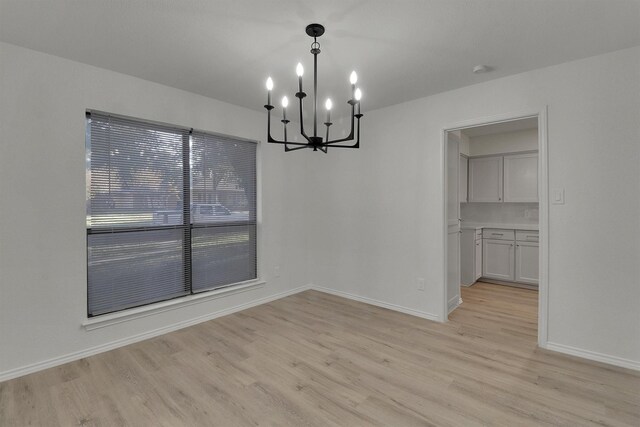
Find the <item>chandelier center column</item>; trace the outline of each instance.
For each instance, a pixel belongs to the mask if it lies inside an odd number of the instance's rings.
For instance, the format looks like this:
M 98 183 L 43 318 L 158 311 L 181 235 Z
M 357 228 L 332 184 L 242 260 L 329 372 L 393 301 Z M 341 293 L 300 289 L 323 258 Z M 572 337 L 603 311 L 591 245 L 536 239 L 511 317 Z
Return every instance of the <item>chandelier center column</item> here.
M 319 45 L 314 36 L 314 42 L 312 45 L 311 53 L 314 55 L 314 107 L 313 111 L 314 117 L 314 137 L 317 137 L 317 56 L 320 51 Z

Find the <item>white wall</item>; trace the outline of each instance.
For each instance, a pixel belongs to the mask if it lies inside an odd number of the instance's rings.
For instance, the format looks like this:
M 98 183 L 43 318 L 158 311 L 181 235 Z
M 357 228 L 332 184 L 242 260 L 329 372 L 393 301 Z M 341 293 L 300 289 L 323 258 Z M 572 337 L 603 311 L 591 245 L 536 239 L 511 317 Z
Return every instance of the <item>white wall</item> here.
M 474 156 L 498 154 L 536 150 L 538 149 L 538 134 L 537 129 L 527 129 L 525 130 L 473 137 L 469 138 L 469 156 Z
M 14 376 L 24 368 L 154 331 L 277 294 L 308 283 L 305 265 L 307 247 L 304 218 L 306 188 L 298 182 L 306 170 L 304 156 L 293 159 L 285 155 L 277 145 L 260 145 L 263 210 L 260 240 L 260 268 L 267 284 L 262 288 L 87 332 L 80 326 L 86 315 L 85 149 L 85 110 L 89 108 L 258 140 L 264 139 L 265 127 L 264 114 L 128 76 L 6 44 L 0 43 L 0 306 L 0 378 Z M 272 275 L 274 265 L 281 265 L 281 276 L 276 278 Z
M 309 254 L 309 273 L 313 284 L 443 318 L 443 184 L 441 130 L 465 121 L 516 112 L 540 111 L 548 105 L 549 187 L 566 189 L 566 205 L 550 205 L 549 329 L 548 340 L 559 348 L 598 358 L 598 354 L 623 364 L 640 366 L 640 204 L 640 46 L 471 86 L 375 111 L 363 113 L 361 150 L 337 150 L 311 159 L 309 174 L 309 208 L 316 213 Z M 427 291 L 417 291 L 417 277 L 426 277 Z
M 550 185 L 566 190 L 566 205 L 551 205 L 549 341 L 590 354 L 603 354 L 638 363 L 640 359 L 640 285 L 640 142 L 637 119 L 640 114 L 640 47 L 500 79 L 371 112 L 363 117 L 363 141 L 361 150 L 331 150 L 328 155 L 304 151 L 284 155 L 278 146 L 261 146 L 263 212 L 260 267 L 268 284 L 263 288 L 91 331 L 81 328 L 86 311 L 84 112 L 88 108 L 256 139 L 264 138 L 264 114 L 128 76 L 0 43 L 0 314 L 0 378 L 15 374 L 22 368 L 144 334 L 287 291 L 310 282 L 432 318 L 443 316 L 443 213 L 441 129 L 463 121 L 518 111 L 537 111 L 549 105 Z M 416 278 L 426 278 L 426 291 L 417 291 Z M 274 265 L 282 265 L 281 278 L 272 277 Z

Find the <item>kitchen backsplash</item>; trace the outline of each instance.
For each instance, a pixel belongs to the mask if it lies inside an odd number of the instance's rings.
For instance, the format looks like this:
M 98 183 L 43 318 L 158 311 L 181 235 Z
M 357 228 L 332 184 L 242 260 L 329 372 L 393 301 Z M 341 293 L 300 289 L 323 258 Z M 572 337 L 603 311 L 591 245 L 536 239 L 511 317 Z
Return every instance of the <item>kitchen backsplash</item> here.
M 468 222 L 493 223 L 524 224 L 537 224 L 539 219 L 539 207 L 538 203 L 461 203 L 461 220 Z

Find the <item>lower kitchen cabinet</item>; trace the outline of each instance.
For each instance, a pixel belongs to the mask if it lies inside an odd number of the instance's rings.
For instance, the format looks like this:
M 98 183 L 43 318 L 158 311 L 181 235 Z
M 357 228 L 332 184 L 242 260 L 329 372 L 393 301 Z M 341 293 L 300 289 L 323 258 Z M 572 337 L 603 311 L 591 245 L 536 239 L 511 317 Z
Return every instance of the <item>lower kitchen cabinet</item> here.
M 483 272 L 482 276 L 486 278 L 507 281 L 515 281 L 515 242 L 511 240 L 483 239 L 482 260 L 483 258 Z
M 482 232 L 483 241 L 482 256 L 482 278 L 491 279 L 501 282 L 511 282 L 529 285 L 538 285 L 539 279 L 539 232 L 531 230 L 497 229 L 484 228 Z
M 515 282 L 538 285 L 539 279 L 539 244 L 534 242 L 526 242 L 518 241 L 516 244 L 516 251 Z
M 474 282 L 478 280 L 482 275 L 482 239 L 480 238 L 475 240 L 475 266 L 474 264 L 475 269 Z
M 482 275 L 482 235 L 480 229 L 462 229 L 460 248 L 461 264 L 461 284 L 465 286 L 469 286 L 475 283 Z

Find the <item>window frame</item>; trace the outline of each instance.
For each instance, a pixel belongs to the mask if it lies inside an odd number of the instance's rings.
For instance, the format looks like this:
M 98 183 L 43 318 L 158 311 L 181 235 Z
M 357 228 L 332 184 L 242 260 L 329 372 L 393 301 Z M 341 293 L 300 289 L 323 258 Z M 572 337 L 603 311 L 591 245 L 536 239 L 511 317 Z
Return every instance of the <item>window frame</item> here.
M 262 286 L 267 283 L 261 278 L 261 242 L 262 238 L 261 221 L 261 166 L 260 141 L 241 137 L 149 120 L 91 109 L 87 109 L 85 115 L 85 144 L 86 170 L 91 171 L 91 113 L 132 121 L 141 124 L 157 125 L 188 132 L 188 136 L 182 141 L 183 175 L 182 190 L 183 198 L 182 223 L 144 227 L 149 231 L 178 229 L 183 230 L 185 238 L 182 251 L 184 263 L 185 283 L 188 293 L 151 302 L 134 305 L 115 310 L 97 314 L 90 314 L 89 297 L 89 239 L 91 235 L 109 233 L 129 232 L 133 230 L 126 227 L 112 227 L 107 230 L 98 231 L 92 230 L 86 219 L 90 212 L 91 192 L 91 177 L 85 177 L 85 220 L 86 288 L 86 320 L 82 323 L 87 331 L 123 321 L 198 303 Z M 251 279 L 222 285 L 214 288 L 194 291 L 191 277 L 193 270 L 191 262 L 193 253 L 192 240 L 194 230 L 207 227 L 193 223 L 193 203 L 191 199 L 192 188 L 191 151 L 194 133 L 202 134 L 240 142 L 256 144 L 254 155 L 255 177 L 254 187 L 255 191 L 253 221 L 227 223 L 219 226 L 255 226 L 254 252 L 255 256 L 255 277 Z M 216 206 L 211 205 L 212 210 L 216 212 Z

